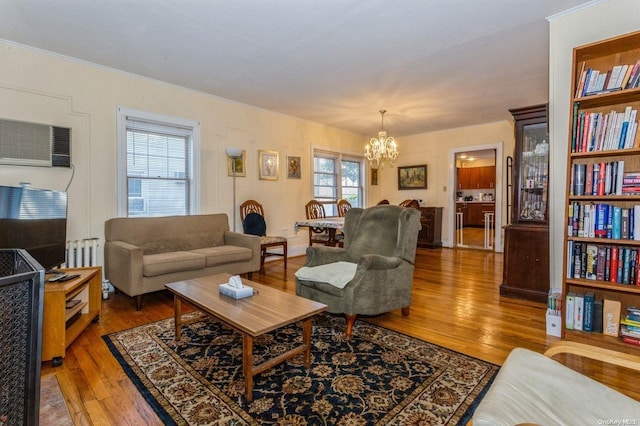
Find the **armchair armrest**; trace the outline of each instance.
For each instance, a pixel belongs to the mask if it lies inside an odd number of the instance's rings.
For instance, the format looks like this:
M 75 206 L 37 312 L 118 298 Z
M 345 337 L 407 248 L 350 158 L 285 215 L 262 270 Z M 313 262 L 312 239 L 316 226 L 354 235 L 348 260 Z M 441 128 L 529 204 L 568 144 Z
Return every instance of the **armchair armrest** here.
M 105 259 L 105 277 L 115 286 L 129 296 L 135 296 L 144 293 L 141 288 L 143 275 L 143 252 L 142 248 L 123 241 L 106 241 L 104 251 Z
M 366 254 L 361 256 L 358 260 L 358 270 L 362 270 L 363 272 L 366 270 L 381 270 L 394 269 L 400 266 L 403 262 L 402 258 L 396 257 L 389 257 L 376 254 Z
M 545 351 L 544 355 L 551 358 L 558 354 L 565 353 L 572 354 L 623 367 L 640 371 L 640 356 L 633 355 L 608 349 L 571 341 L 557 341 Z
M 343 248 L 324 246 L 311 246 L 306 249 L 307 260 L 305 266 L 317 266 L 340 261 L 349 261 L 347 258 L 347 250 Z

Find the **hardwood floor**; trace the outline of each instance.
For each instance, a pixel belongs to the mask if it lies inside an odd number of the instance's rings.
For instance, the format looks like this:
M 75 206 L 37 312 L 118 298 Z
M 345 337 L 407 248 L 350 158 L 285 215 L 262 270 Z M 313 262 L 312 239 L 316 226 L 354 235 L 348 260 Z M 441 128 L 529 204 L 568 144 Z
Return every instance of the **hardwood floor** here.
M 403 318 L 399 310 L 366 320 L 493 363 L 502 364 L 511 349 L 518 346 L 542 352 L 558 338 L 545 336 L 545 305 L 499 297 L 499 286 L 502 280 L 502 254 L 480 250 L 444 249 L 417 249 L 414 292 L 410 315 Z M 52 367 L 51 362 L 42 363 L 42 376 L 55 372 L 76 425 L 132 425 L 136 424 L 158 425 L 162 424 L 106 347 L 102 335 L 173 316 L 173 301 L 168 293 L 160 292 L 145 296 L 143 310 L 135 311 L 135 300 L 122 294 L 111 295 L 103 304 L 102 316 L 69 346 L 62 366 Z M 603 367 L 594 362 L 568 357 L 565 364 L 640 400 L 640 389 L 632 387 L 631 372 L 622 368 L 607 366 Z M 294 272 L 304 264 L 305 256 L 289 258 L 288 269 L 284 274 L 282 260 L 266 263 L 263 274 L 254 273 L 253 280 L 289 292 L 295 292 Z

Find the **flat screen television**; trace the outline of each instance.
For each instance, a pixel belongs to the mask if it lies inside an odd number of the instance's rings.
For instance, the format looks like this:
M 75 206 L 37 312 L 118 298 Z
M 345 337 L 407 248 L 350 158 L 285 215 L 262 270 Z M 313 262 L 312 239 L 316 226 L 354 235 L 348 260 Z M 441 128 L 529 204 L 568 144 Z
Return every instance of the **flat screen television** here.
M 66 261 L 66 246 L 67 196 L 66 192 L 22 187 L 0 186 L 0 248 L 25 249 L 46 270 L 54 269 Z

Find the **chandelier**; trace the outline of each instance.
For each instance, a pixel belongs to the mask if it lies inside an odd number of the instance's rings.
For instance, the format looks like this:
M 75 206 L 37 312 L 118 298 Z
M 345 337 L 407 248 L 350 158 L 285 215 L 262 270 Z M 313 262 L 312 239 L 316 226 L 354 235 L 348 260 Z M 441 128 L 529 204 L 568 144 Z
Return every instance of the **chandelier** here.
M 381 123 L 382 121 L 381 129 L 378 133 L 378 138 L 372 138 L 366 146 L 364 155 L 371 165 L 375 162 L 379 166 L 383 166 L 387 161 L 390 166 L 397 159 L 399 152 L 394 137 L 387 137 L 387 133 L 384 129 L 384 115 L 387 110 L 381 110 Z

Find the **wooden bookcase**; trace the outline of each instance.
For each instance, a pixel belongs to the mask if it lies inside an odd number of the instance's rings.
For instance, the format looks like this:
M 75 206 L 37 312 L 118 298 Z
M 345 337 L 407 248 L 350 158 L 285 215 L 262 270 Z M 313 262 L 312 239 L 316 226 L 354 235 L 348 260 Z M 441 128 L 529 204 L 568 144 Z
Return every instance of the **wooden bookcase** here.
M 102 272 L 101 267 L 88 267 L 84 268 L 68 269 L 63 270 L 67 275 L 80 274 L 80 276 L 64 282 L 46 282 L 44 293 L 43 326 L 42 361 L 52 360 L 54 365 L 60 365 L 65 355 L 66 349 L 92 322 L 97 320 L 101 312 L 101 306 Z M 66 303 L 73 300 L 79 301 L 75 306 L 68 308 Z
M 634 65 L 640 58 L 640 32 L 635 32 L 575 48 L 573 52 L 572 81 L 571 88 L 572 106 L 569 112 L 571 118 L 568 145 L 567 183 L 565 213 L 567 224 L 564 241 L 563 297 L 566 305 L 567 294 L 571 292 L 579 293 L 594 292 L 596 299 L 612 300 L 621 302 L 621 316 L 625 315 L 627 306 L 640 306 L 640 285 L 619 283 L 604 279 L 602 274 L 598 274 L 594 279 L 588 279 L 580 274 L 575 274 L 575 255 L 571 246 L 580 245 L 582 249 L 587 245 L 603 247 L 604 250 L 612 248 L 637 250 L 637 261 L 640 262 L 640 240 L 625 238 L 597 237 L 589 233 L 580 236 L 570 235 L 569 226 L 576 202 L 582 207 L 588 205 L 606 204 L 624 209 L 631 209 L 640 203 L 640 195 L 605 194 L 593 195 L 594 191 L 583 195 L 576 195 L 582 191 L 576 190 L 574 179 L 576 165 L 588 165 L 624 162 L 624 172 L 640 172 L 640 138 L 637 134 L 631 148 L 619 149 L 583 150 L 579 137 L 581 124 L 585 122 L 580 119 L 582 113 L 588 114 L 600 113 L 604 116 L 612 111 L 623 113 L 628 106 L 636 110 L 640 109 L 640 88 L 623 88 L 619 90 L 584 95 L 579 92 L 580 82 L 583 71 L 590 69 L 606 73 L 618 65 L 627 64 Z M 562 319 L 563 337 L 568 340 L 580 341 L 597 346 L 634 353 L 638 353 L 640 347 L 622 342 L 620 337 L 607 336 L 602 333 L 572 330 L 566 329 L 566 306 L 563 306 Z M 640 229 L 634 228 L 634 234 L 639 233 Z M 602 259 L 597 257 L 598 263 Z

